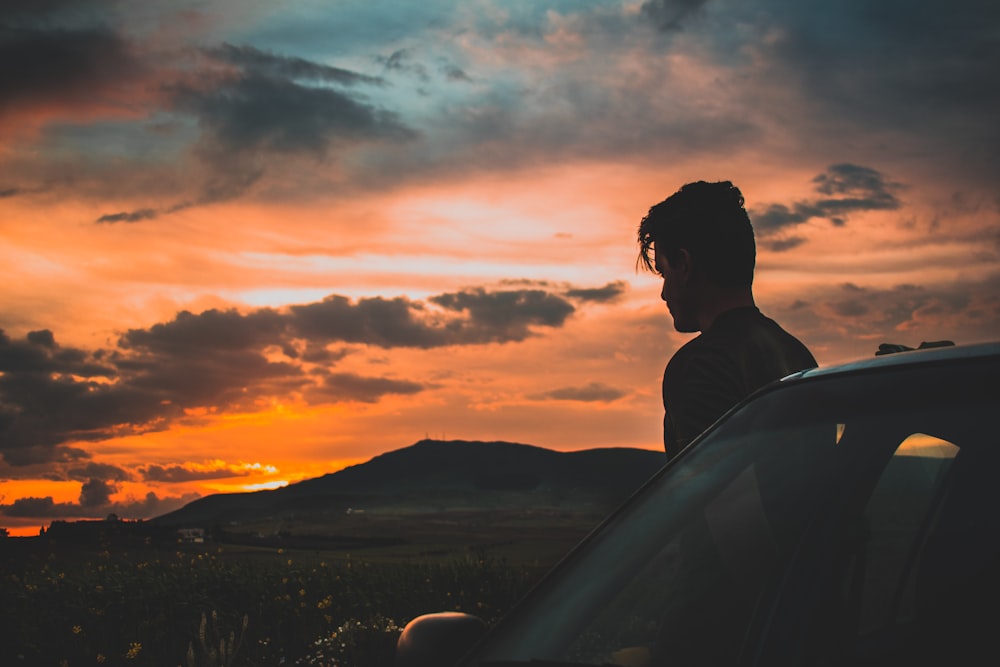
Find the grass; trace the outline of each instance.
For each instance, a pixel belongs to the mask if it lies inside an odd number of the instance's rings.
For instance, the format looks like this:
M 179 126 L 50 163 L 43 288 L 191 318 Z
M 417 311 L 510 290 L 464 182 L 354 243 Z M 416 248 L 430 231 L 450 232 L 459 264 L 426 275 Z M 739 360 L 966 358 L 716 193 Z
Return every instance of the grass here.
M 378 561 L 342 553 L 187 544 L 170 550 L 130 546 L 126 549 L 39 548 L 15 550 L 0 544 L 0 624 L 9 639 L 0 643 L 0 665 L 177 665 L 186 666 L 303 664 L 372 667 L 391 664 L 392 651 L 401 626 L 422 612 L 452 610 L 470 612 L 491 623 L 508 609 L 551 564 L 517 563 L 479 551 L 440 560 L 408 558 L 405 553 Z

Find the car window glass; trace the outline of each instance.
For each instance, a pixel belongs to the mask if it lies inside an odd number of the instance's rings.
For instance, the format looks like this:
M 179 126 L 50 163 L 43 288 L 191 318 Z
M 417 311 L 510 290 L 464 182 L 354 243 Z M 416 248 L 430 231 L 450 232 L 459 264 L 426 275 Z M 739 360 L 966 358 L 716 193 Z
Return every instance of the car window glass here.
M 584 664 L 645 665 L 649 664 L 708 665 L 732 661 L 739 656 L 748 627 L 763 594 L 776 583 L 782 562 L 790 556 L 815 484 L 809 475 L 827 470 L 826 458 L 834 452 L 836 425 L 832 420 L 824 425 L 811 424 L 786 428 L 767 428 L 751 434 L 736 434 L 720 443 L 718 451 L 707 450 L 689 460 L 683 473 L 684 487 L 663 492 L 655 503 L 647 526 L 652 532 L 612 543 L 621 548 L 617 558 L 606 558 L 608 569 L 594 574 L 609 590 L 602 598 L 589 598 L 594 608 L 576 629 L 568 630 L 566 642 L 560 649 L 535 648 L 532 656 Z M 557 618 L 546 635 L 559 636 Z M 666 541 L 656 534 L 672 526 Z M 579 590 L 573 592 L 583 599 L 589 591 Z
M 913 560 L 917 558 L 922 539 L 932 527 L 940 502 L 943 482 L 954 458 L 958 452 L 958 447 L 941 439 L 923 434 L 914 434 L 902 441 L 885 467 L 865 508 L 863 515 L 865 542 L 856 562 L 854 576 L 860 578 L 860 611 L 858 634 L 864 636 L 912 619 L 914 609 Z

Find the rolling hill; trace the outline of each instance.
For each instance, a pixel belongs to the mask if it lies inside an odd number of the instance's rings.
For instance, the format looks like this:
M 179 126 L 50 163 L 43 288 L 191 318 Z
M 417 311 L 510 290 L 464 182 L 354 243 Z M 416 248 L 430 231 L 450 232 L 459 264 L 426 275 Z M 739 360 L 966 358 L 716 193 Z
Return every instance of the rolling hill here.
M 350 509 L 438 512 L 542 507 L 555 508 L 596 508 L 597 512 L 608 511 L 620 503 L 666 462 L 662 452 L 628 448 L 606 448 L 566 452 L 507 442 L 425 440 L 376 456 L 367 462 L 316 478 L 305 480 L 277 490 L 207 496 L 152 521 L 162 525 L 209 525 L 248 521 L 266 514 L 302 517 L 309 514 L 342 513 Z

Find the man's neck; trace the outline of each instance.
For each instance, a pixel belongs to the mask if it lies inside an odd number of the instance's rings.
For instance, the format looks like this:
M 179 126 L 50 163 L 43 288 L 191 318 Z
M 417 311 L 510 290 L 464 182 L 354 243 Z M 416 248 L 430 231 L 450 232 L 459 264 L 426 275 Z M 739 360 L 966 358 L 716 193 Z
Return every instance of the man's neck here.
M 706 331 L 712 325 L 719 315 L 731 310 L 739 308 L 756 307 L 751 288 L 728 288 L 708 287 L 705 292 L 699 312 L 699 321 L 700 331 Z

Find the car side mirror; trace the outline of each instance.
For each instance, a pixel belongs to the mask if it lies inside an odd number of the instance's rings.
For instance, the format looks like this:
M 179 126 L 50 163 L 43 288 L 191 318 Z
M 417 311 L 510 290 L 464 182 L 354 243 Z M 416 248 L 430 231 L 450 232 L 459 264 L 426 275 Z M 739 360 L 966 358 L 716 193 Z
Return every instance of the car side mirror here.
M 487 627 L 485 622 L 476 616 L 457 612 L 442 612 L 421 615 L 406 624 L 397 642 L 394 667 L 451 667 L 485 634 Z

